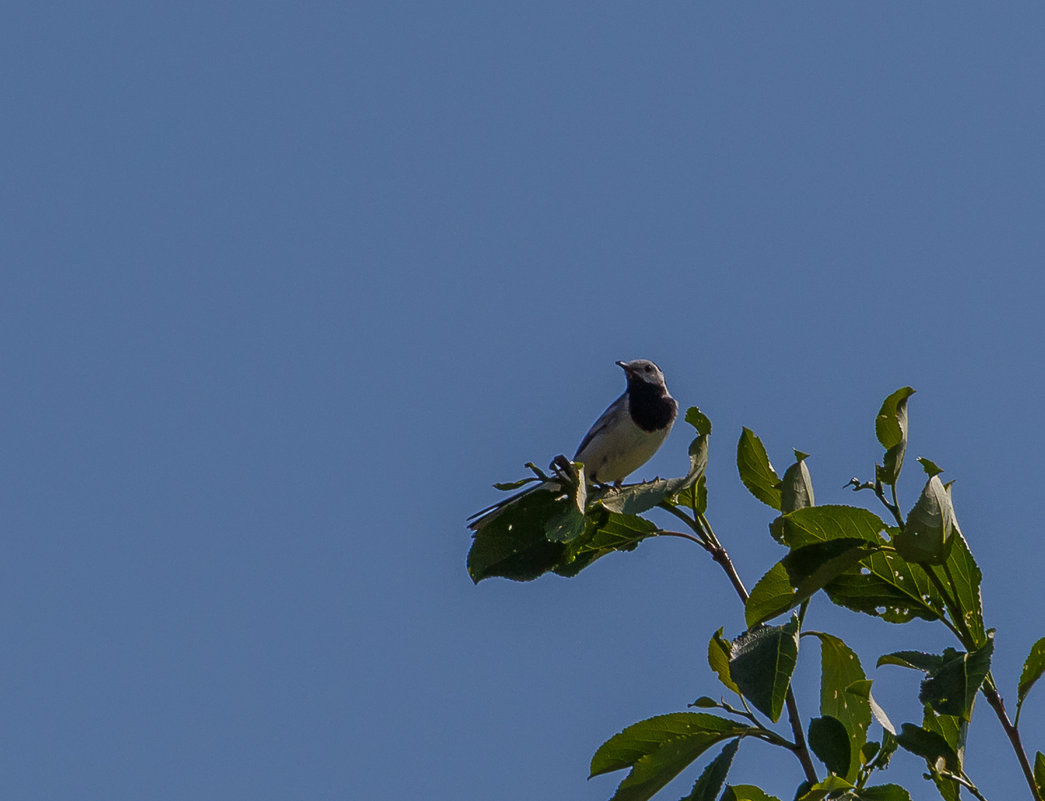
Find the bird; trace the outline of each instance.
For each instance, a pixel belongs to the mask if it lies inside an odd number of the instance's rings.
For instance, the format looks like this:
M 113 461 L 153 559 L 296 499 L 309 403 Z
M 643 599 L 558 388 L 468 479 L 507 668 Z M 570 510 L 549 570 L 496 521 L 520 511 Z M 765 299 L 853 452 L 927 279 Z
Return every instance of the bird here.
M 612 403 L 593 424 L 580 443 L 573 461 L 585 464 L 586 483 L 619 485 L 625 478 L 652 458 L 669 434 L 677 414 L 677 403 L 667 390 L 663 373 L 654 362 L 644 359 L 616 362 L 625 372 L 627 383 L 626 391 Z M 469 528 L 478 529 L 502 510 L 538 490 L 546 490 L 558 485 L 545 481 L 473 514 L 469 519 Z M 558 456 L 553 464 L 565 460 L 565 456 Z
M 591 427 L 579 445 L 573 460 L 584 464 L 587 478 L 591 483 L 619 485 L 626 477 L 647 462 L 655 454 L 667 437 L 677 416 L 677 403 L 668 391 L 663 373 L 654 362 L 644 359 L 615 362 L 625 372 L 627 383 L 626 391 L 609 406 Z

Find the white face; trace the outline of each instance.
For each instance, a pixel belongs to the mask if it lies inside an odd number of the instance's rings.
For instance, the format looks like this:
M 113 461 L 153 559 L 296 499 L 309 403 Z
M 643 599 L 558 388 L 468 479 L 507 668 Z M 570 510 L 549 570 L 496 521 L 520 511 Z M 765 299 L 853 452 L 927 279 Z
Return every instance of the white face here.
M 651 361 L 643 359 L 639 359 L 628 362 L 617 362 L 624 370 L 629 379 L 633 377 L 650 384 L 661 386 L 665 386 L 665 380 L 663 374 L 657 365 Z

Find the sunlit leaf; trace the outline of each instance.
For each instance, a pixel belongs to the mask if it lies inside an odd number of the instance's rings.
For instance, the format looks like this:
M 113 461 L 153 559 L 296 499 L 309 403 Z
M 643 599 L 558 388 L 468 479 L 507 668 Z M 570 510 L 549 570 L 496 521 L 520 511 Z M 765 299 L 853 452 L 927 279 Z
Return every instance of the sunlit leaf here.
M 732 649 L 732 644 L 722 636 L 724 628 L 720 627 L 709 640 L 707 653 L 709 666 L 716 674 L 722 684 L 737 695 L 741 694 L 740 689 L 732 679 L 730 675 L 730 667 L 729 662 Z
M 877 472 L 876 478 L 885 484 L 894 484 L 900 473 L 905 456 L 908 434 L 908 421 L 907 408 L 908 398 L 916 391 L 910 387 L 903 387 L 887 397 L 881 407 L 875 421 L 876 436 L 886 451 L 882 465 Z
M 907 562 L 899 554 L 889 551 L 878 551 L 862 560 L 860 567 L 841 575 L 824 588 L 833 602 L 850 609 L 879 617 L 888 622 L 903 623 L 917 617 L 929 620 L 938 620 L 944 615 L 945 605 L 937 590 L 921 567 Z
M 921 465 L 927 476 L 931 477 L 945 472 L 936 464 L 927 458 L 919 457 L 917 460 Z
M 781 509 L 781 492 L 779 488 L 780 480 L 769 460 L 768 455 L 760 439 L 749 429 L 744 426 L 737 448 L 737 465 L 741 480 L 751 493 L 759 500 L 777 510 Z
M 853 785 L 845 779 L 835 775 L 828 775 L 825 779 L 804 789 L 800 788 L 796 797 L 797 801 L 822 801 L 835 798 L 852 798 Z
M 843 505 L 824 505 L 797 510 L 784 516 L 782 520 L 784 542 L 792 548 L 838 539 L 861 539 L 876 545 L 884 544 L 881 534 L 887 528 L 878 516 L 862 508 Z
M 983 618 L 981 588 L 982 574 L 972 555 L 968 545 L 955 519 L 953 542 L 945 567 L 949 577 L 953 579 L 951 589 L 956 599 L 965 623 L 977 647 L 983 646 L 986 642 L 986 634 Z
M 728 785 L 720 801 L 781 801 L 777 797 L 769 795 L 756 786 L 750 785 L 734 785 L 729 787 Z
M 699 408 L 692 406 L 687 409 L 684 419 L 690 425 L 701 435 L 709 437 L 712 432 L 712 425 L 710 420 Z
M 822 716 L 828 716 L 839 721 L 845 729 L 851 754 L 856 754 L 864 744 L 871 719 L 869 693 L 863 696 L 847 691 L 854 683 L 867 681 L 858 657 L 840 638 L 820 632 L 808 632 L 819 638 L 821 643 L 821 678 L 820 711 Z M 848 772 L 840 774 L 851 781 L 855 780 L 858 768 L 857 760 L 852 760 Z
M 839 575 L 846 571 L 871 552 L 873 546 L 863 539 L 840 539 L 815 543 L 794 549 L 761 578 L 752 590 L 745 607 L 745 618 L 749 627 L 777 616 L 797 606 Z
M 750 729 L 733 721 L 705 713 L 681 712 L 656 717 L 631 725 L 612 737 L 598 749 L 592 759 L 590 776 L 594 776 L 627 768 L 632 770 L 618 787 L 612 801 L 646 801 L 705 751 L 718 742 L 744 735 Z
M 1024 663 L 1018 685 L 1017 720 L 1018 721 L 1020 709 L 1030 690 L 1045 671 L 1045 638 L 1040 638 L 1032 647 Z
M 846 693 L 861 698 L 861 709 L 865 703 L 871 715 L 883 728 L 887 732 L 892 735 L 896 735 L 896 729 L 884 711 L 875 700 L 871 691 L 873 681 L 864 679 L 853 682 L 846 687 Z
M 697 515 L 706 513 L 707 507 L 707 490 L 706 477 L 702 475 L 693 486 L 687 488 L 678 493 L 673 499 L 669 499 L 669 502 L 686 509 L 695 511 Z
M 924 704 L 922 726 L 925 730 L 939 734 L 954 752 L 958 760 L 959 767 L 964 764 L 964 754 L 969 722 L 957 716 L 937 713 L 929 704 Z

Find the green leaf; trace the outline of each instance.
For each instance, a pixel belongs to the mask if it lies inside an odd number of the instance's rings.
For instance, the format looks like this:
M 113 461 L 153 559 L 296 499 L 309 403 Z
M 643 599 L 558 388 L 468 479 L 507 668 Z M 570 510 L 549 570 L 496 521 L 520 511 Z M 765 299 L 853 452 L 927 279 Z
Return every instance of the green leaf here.
M 938 715 L 926 704 L 922 729 L 940 739 L 954 755 L 960 770 L 963 760 L 965 736 L 969 724 L 952 715 Z M 934 766 L 945 758 L 939 755 L 933 762 L 927 762 L 931 778 L 945 801 L 960 801 L 961 796 L 960 787 L 956 780 L 942 776 Z M 945 768 L 953 771 L 951 763 L 947 762 Z
M 840 638 L 820 632 L 808 632 L 821 640 L 821 678 L 820 715 L 838 720 L 845 728 L 850 754 L 857 754 L 864 744 L 871 719 L 869 691 L 863 695 L 848 690 L 855 683 L 867 681 L 858 657 Z M 838 774 L 855 782 L 859 766 L 856 760 L 852 760 L 848 772 Z
M 919 457 L 917 460 L 921 465 L 925 472 L 930 478 L 943 472 L 943 469 L 930 460 L 926 458 Z
M 835 775 L 829 775 L 822 781 L 800 790 L 796 795 L 797 801 L 820 801 L 831 798 L 852 798 L 853 784 Z
M 549 542 L 545 536 L 545 523 L 558 514 L 563 503 L 558 497 L 560 492 L 548 490 L 535 490 L 520 497 L 510 505 L 475 522 L 476 529 L 473 543 L 468 556 L 468 570 L 474 582 L 497 575 L 514 580 L 531 580 L 552 569 L 559 561 L 565 551 L 565 544 L 558 542 Z
M 686 423 L 690 424 L 700 435 L 709 436 L 712 432 L 712 425 L 710 419 L 701 412 L 699 408 L 693 406 L 688 408 L 684 418 Z
M 494 483 L 492 486 L 496 489 L 502 491 L 510 491 L 521 487 L 527 484 L 540 480 L 536 477 L 529 477 L 511 482 L 504 482 Z
M 777 563 L 758 580 L 745 604 L 745 618 L 748 625 L 752 626 L 783 613 L 798 605 L 801 601 L 792 602 L 796 594 L 785 565 L 782 561 Z
M 809 746 L 817 757 L 823 762 L 830 772 L 844 778 L 849 774 L 853 755 L 849 733 L 841 721 L 829 715 L 811 719 L 808 730 Z
M 937 475 L 933 475 L 926 483 L 918 500 L 908 515 L 907 523 L 894 539 L 894 545 L 903 557 L 910 562 L 938 565 L 946 562 L 952 546 L 955 517 L 951 496 Z
M 738 695 L 742 694 L 740 689 L 731 678 L 729 661 L 732 648 L 732 644 L 722 636 L 723 629 L 721 626 L 708 641 L 708 664 L 725 687 Z
M 1045 671 L 1045 638 L 1040 638 L 1032 647 L 1024 663 L 1017 690 L 1018 695 L 1016 721 L 1018 722 L 1021 707 L 1028 693 Z
M 705 708 L 715 708 L 719 706 L 719 703 L 714 699 L 708 696 L 701 696 L 689 705 L 690 707 Z
M 878 666 L 895 665 L 920 670 L 928 674 L 921 684 L 919 699 L 923 704 L 929 704 L 938 714 L 956 716 L 967 721 L 971 719 L 972 706 L 979 688 L 989 670 L 993 647 L 993 631 L 988 633 L 987 644 L 971 653 L 961 652 L 949 647 L 941 655 L 912 651 L 899 651 L 879 657 Z
M 768 455 L 760 439 L 749 429 L 744 426 L 737 448 L 737 465 L 741 480 L 751 493 L 759 500 L 777 510 L 781 509 L 781 492 L 779 488 L 780 480 L 769 460 Z
M 717 757 L 708 764 L 698 779 L 691 793 L 681 801 L 715 801 L 724 783 L 739 745 L 740 740 L 736 739 L 727 744 Z
M 874 754 L 868 757 L 868 765 L 873 770 L 883 770 L 887 769 L 893 755 L 899 747 L 897 741 L 895 734 L 895 730 L 891 731 L 887 730 L 883 732 L 883 738 L 880 746 L 876 743 L 867 743 L 868 746 L 873 745 L 877 747 Z
M 825 590 L 832 601 L 851 610 L 866 613 L 892 623 L 905 623 L 916 617 L 932 621 L 943 617 L 945 605 L 937 590 L 921 567 L 909 563 L 895 552 L 879 551 L 862 560 L 860 569 L 845 573 L 826 586 Z
M 883 655 L 878 659 L 876 667 L 887 665 L 894 665 L 918 670 L 928 673 L 938 668 L 942 664 L 944 657 L 940 655 L 923 652 L 905 650 Z
M 748 732 L 749 728 L 733 721 L 705 713 L 682 712 L 659 716 L 631 725 L 612 737 L 598 749 L 592 759 L 590 776 L 594 776 L 627 768 L 632 770 L 618 787 L 612 801 L 646 801 L 711 746 L 723 740 L 738 737 Z
M 1038 786 L 1041 793 L 1045 795 L 1045 755 L 1040 750 L 1036 754 L 1033 771 L 1035 781 Z
M 557 574 L 568 577 L 574 576 L 598 558 L 614 551 L 630 551 L 637 547 L 642 540 L 654 534 L 658 530 L 656 525 L 650 521 L 635 515 L 603 512 L 600 516 L 589 516 L 589 532 L 586 536 L 577 538 L 561 553 L 556 563 L 552 568 Z
M 560 502 L 557 506 L 556 512 L 545 520 L 545 538 L 550 542 L 568 543 L 581 537 L 588 528 L 588 524 L 583 507 L 585 500 L 586 491 L 574 486 L 564 502 Z
M 824 587 L 833 603 L 896 623 L 906 622 L 916 617 L 935 621 L 943 615 L 944 602 L 922 568 L 909 563 L 896 553 L 888 551 L 878 551 L 861 560 L 861 565 L 840 575 Z M 797 511 L 783 517 L 784 540 L 793 548 L 813 542 L 847 537 L 862 538 L 877 545 L 883 542 L 880 532 L 888 530 L 879 518 L 867 510 L 846 506 L 819 506 Z
M 965 623 L 978 648 L 986 644 L 986 633 L 983 619 L 981 586 L 982 574 L 956 521 L 952 546 L 945 567 L 948 576 L 953 580 L 951 584 L 952 592 L 956 599 Z
M 555 459 L 553 466 L 564 495 L 555 512 L 545 522 L 545 538 L 552 542 L 570 542 L 583 534 L 587 527 L 586 513 L 587 501 L 587 485 L 583 464 L 572 462 L 561 456 Z
M 933 669 L 922 683 L 919 699 L 922 703 L 929 704 L 939 714 L 956 716 L 966 721 L 971 720 L 972 708 L 978 691 L 989 670 L 993 649 L 993 631 L 988 633 L 987 645 L 970 653 L 959 652 L 947 648 L 939 665 Z
M 820 542 L 839 539 L 861 539 L 876 545 L 885 543 L 880 533 L 886 530 L 886 526 L 876 515 L 862 508 L 843 505 L 826 505 L 795 510 L 782 518 L 783 540 L 791 549 Z
M 894 484 L 900 473 L 905 455 L 908 435 L 908 421 L 907 408 L 908 398 L 916 391 L 910 387 L 903 387 L 887 397 L 881 407 L 875 422 L 876 437 L 886 450 L 882 466 L 876 470 L 876 479 L 885 484 Z
M 797 661 L 798 645 L 798 620 L 795 616 L 788 624 L 781 626 L 759 626 L 745 633 L 733 641 L 730 662 L 730 675 L 743 694 L 756 708 L 775 722 L 779 719 L 791 677 Z
M 859 801 L 911 801 L 911 797 L 907 790 L 901 786 L 894 784 L 886 784 L 863 788 L 859 791 L 856 797 Z
M 856 680 L 846 687 L 846 693 L 861 698 L 861 708 L 865 702 L 871 715 L 883 728 L 890 735 L 896 735 L 896 729 L 883 709 L 876 702 L 871 691 L 872 680 Z
M 910 752 L 923 757 L 931 768 L 935 765 L 938 759 L 942 758 L 948 770 L 957 773 L 961 771 L 961 764 L 955 751 L 940 734 L 925 729 L 909 723 L 904 723 L 897 738 L 899 745 Z
M 762 789 L 752 785 L 735 785 L 727 787 L 722 797 L 721 801 L 781 801 L 777 797 L 768 795 Z
M 800 509 L 815 506 L 814 492 L 810 473 L 805 461 L 808 455 L 795 450 L 796 460 L 785 472 L 780 484 L 781 496 L 781 512 L 788 513 Z
M 960 767 L 964 762 L 965 744 L 969 723 L 957 716 L 936 713 L 929 704 L 925 704 L 922 726 L 925 730 L 939 734 L 952 749 L 956 755 Z
M 697 514 L 704 514 L 707 509 L 707 492 L 706 477 L 702 475 L 693 486 L 683 490 L 676 495 L 673 499 L 667 501 L 676 505 L 692 510 Z
M 970 654 L 947 647 L 942 655 L 911 651 L 901 651 L 879 657 L 878 666 L 895 665 L 920 670 L 928 674 L 921 684 L 919 699 L 923 704 L 929 704 L 938 714 L 956 716 L 969 721 L 976 694 L 990 667 L 990 661 L 993 650 L 993 632 L 990 632 L 986 645 Z
M 749 627 L 774 617 L 797 606 L 839 575 L 849 569 L 872 551 L 870 543 L 862 539 L 840 539 L 815 543 L 794 549 L 761 578 L 753 589 L 745 607 L 746 621 Z

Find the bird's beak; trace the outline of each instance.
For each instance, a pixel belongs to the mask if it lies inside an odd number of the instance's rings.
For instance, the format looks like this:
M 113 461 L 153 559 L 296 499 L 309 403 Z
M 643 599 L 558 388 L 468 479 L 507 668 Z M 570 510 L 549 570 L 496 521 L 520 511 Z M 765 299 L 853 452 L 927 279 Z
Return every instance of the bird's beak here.
M 630 374 L 630 370 L 627 363 L 621 360 L 619 360 L 614 363 L 622 368 L 626 374 Z

